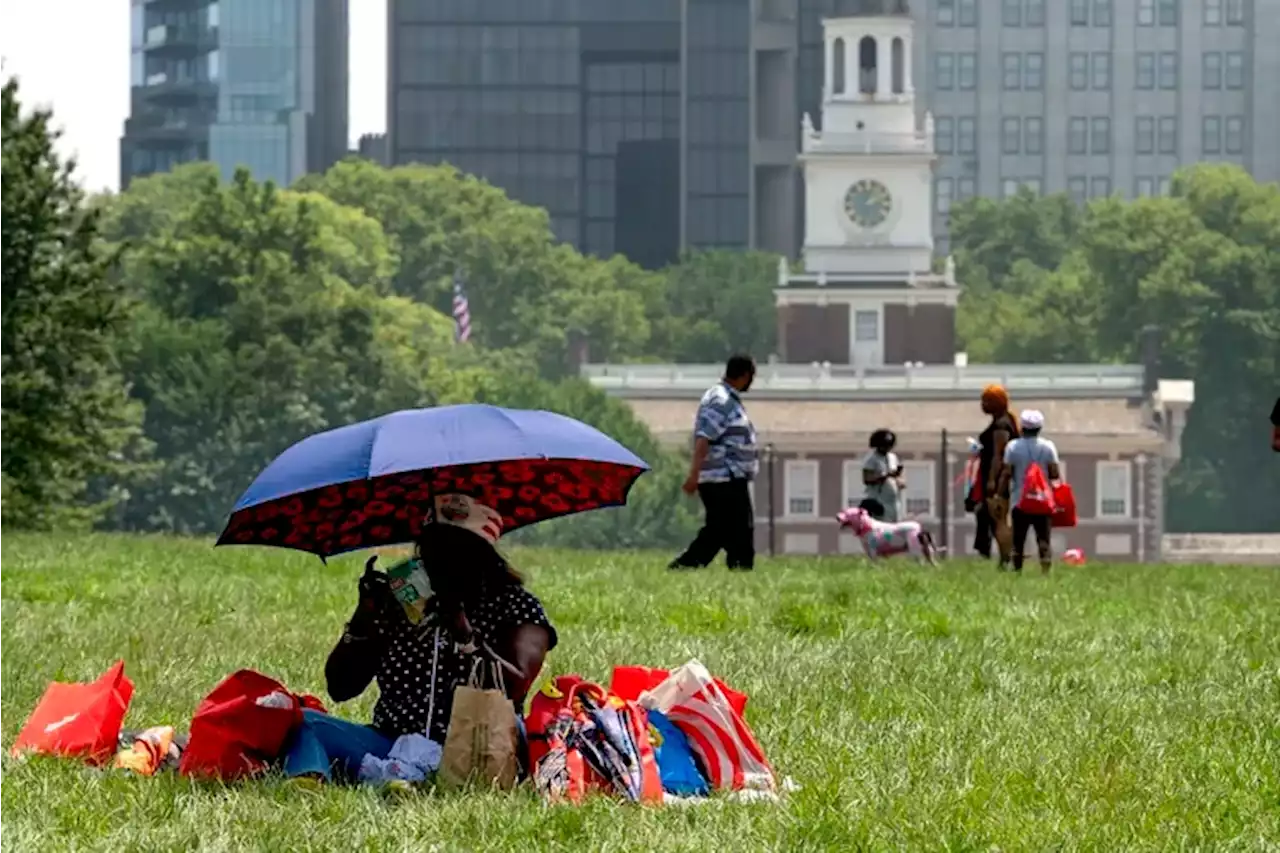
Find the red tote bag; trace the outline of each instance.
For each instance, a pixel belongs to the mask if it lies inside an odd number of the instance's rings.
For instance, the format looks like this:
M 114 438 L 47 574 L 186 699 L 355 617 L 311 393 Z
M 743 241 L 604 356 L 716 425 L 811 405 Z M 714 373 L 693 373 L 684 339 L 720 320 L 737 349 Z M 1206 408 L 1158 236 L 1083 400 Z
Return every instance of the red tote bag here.
M 1051 519 L 1051 526 L 1055 528 L 1066 528 L 1075 527 L 1078 522 L 1076 499 L 1072 487 L 1067 482 L 1059 482 L 1053 486 L 1053 497 L 1054 507 Z
M 14 757 L 26 752 L 84 759 L 93 764 L 103 764 L 115 754 L 120 729 L 135 687 L 124 674 L 124 661 L 118 661 L 93 683 L 51 683 L 24 726 L 11 750 Z
M 182 775 L 230 781 L 261 773 L 282 754 L 294 729 L 301 723 L 303 707 L 324 711 L 323 706 L 313 697 L 300 697 L 291 693 L 279 682 L 252 670 L 241 670 L 224 679 L 201 703 L 192 721 L 188 745 L 182 756 L 179 770 Z

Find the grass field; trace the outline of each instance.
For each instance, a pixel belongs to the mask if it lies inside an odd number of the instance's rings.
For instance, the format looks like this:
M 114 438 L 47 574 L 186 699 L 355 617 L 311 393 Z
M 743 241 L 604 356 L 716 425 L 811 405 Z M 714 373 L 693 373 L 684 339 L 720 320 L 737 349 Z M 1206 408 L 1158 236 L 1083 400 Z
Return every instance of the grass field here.
M 753 575 L 666 573 L 661 555 L 517 551 L 514 555 L 562 636 L 549 667 L 606 680 L 613 664 L 676 665 L 694 655 L 751 698 L 747 716 L 775 766 L 803 787 L 780 806 L 718 802 L 694 809 L 640 809 L 597 800 L 582 807 L 545 808 L 529 793 L 464 795 L 433 793 L 398 802 L 369 789 L 299 790 L 274 780 L 231 788 L 94 771 L 70 762 L 3 760 L 3 839 L 7 850 L 354 850 L 525 851 L 684 850 L 711 853 L 763 850 L 1280 850 L 1280 573 L 1268 568 L 1100 566 L 1016 579 L 975 563 L 929 571 L 906 563 L 875 570 L 844 559 L 765 560 Z M 323 660 L 354 603 L 359 557 L 331 562 L 264 549 L 211 549 L 208 543 L 120 537 L 11 536 L 3 540 L 3 735 L 6 748 L 50 679 L 89 680 L 120 656 L 138 687 L 126 725 L 185 724 L 199 699 L 223 676 L 240 667 L 255 667 L 302 691 L 323 692 Z M 367 720 L 371 696 L 337 710 Z

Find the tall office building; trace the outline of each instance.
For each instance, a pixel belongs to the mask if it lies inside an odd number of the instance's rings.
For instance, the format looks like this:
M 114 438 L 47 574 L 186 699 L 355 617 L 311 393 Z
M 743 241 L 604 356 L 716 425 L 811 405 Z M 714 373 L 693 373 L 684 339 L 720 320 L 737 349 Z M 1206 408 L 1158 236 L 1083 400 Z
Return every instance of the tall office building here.
M 134 177 L 167 170 L 182 162 L 209 160 L 217 163 L 226 178 L 239 166 L 248 166 L 255 178 L 287 185 L 307 172 L 324 170 L 347 152 L 347 0 L 132 0 L 131 110 L 121 142 L 121 187 Z
M 913 4 L 920 46 L 916 78 L 926 81 L 922 99 L 934 114 L 939 165 L 935 175 L 935 223 L 945 246 L 946 215 L 952 202 L 976 195 L 1002 198 L 1024 185 L 1038 192 L 1067 192 L 1079 201 L 1115 193 L 1130 197 L 1163 193 L 1177 167 L 1201 161 L 1237 162 L 1261 180 L 1280 180 L 1280 149 L 1273 143 L 1280 133 L 1280 61 L 1280 0 L 932 0 Z
M 618 250 L 650 266 L 671 259 L 680 247 L 755 247 L 796 256 L 804 220 L 803 192 L 796 163 L 803 114 L 820 129 L 824 73 L 823 18 L 908 13 L 915 19 L 916 45 L 912 59 L 917 109 L 934 113 L 939 160 L 935 177 L 935 234 L 945 251 L 950 204 L 973 195 L 1000 197 L 1022 186 L 1084 198 L 1114 192 L 1132 195 L 1159 193 L 1177 166 L 1202 160 L 1238 161 L 1260 179 L 1280 179 L 1280 148 L 1265 143 L 1280 136 L 1280 86 L 1280 53 L 1262 46 L 1280 44 L 1280 0 L 653 0 L 642 3 L 625 0 L 389 0 L 389 144 L 391 163 L 446 161 L 487 178 L 520 200 L 548 208 L 556 234 L 584 250 L 606 255 Z

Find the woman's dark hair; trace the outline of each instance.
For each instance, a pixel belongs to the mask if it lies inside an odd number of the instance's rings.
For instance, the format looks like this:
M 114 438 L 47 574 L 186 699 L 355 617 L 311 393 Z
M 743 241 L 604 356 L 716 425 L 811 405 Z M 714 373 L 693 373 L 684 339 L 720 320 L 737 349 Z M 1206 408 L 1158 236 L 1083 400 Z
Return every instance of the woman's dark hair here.
M 871 449 L 887 452 L 893 449 L 896 444 L 896 435 L 889 429 L 881 428 L 873 432 L 870 437 L 869 444 Z
M 422 531 L 415 543 L 417 555 L 437 591 L 437 582 L 442 581 L 452 586 L 471 588 L 484 584 L 497 586 L 506 585 L 523 586 L 523 579 L 494 546 L 477 534 L 463 528 L 446 524 L 428 524 Z

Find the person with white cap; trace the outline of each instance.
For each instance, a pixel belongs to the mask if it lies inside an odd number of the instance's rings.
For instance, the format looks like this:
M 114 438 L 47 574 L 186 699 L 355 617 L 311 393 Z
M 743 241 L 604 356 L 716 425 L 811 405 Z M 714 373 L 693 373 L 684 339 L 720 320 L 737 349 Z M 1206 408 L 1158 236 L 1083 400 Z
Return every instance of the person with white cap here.
M 387 574 L 373 570 L 376 557 L 370 558 L 360 582 L 360 603 L 324 666 L 328 692 L 337 703 L 356 698 L 376 679 L 380 691 L 370 727 L 308 710 L 287 751 L 284 772 L 293 778 L 328 779 L 332 768 L 353 779 L 366 753 L 385 760 L 398 737 L 417 733 L 443 745 L 451 713 L 454 690 L 467 682 L 477 658 L 493 662 L 502 669 L 502 684 L 485 684 L 506 689 L 515 715 L 558 637 L 542 606 L 495 547 L 503 527 L 502 515 L 466 494 L 437 495 L 414 545 L 422 588 L 398 601 Z M 425 607 L 411 610 L 406 598 L 426 598 Z
M 1013 559 L 1013 570 L 1020 572 L 1023 566 L 1025 540 L 1029 531 L 1035 531 L 1041 567 L 1046 574 L 1050 569 L 1052 561 L 1050 538 L 1051 518 L 1050 513 L 1034 513 L 1027 510 L 1023 499 L 1029 473 L 1037 466 L 1051 483 L 1061 479 L 1057 446 L 1051 441 L 1040 436 L 1046 422 L 1043 413 L 1033 408 L 1020 412 L 1021 436 L 1007 443 L 1004 454 L 1004 466 L 998 488 L 1000 494 L 1009 496 L 1009 505 L 1012 509 Z

